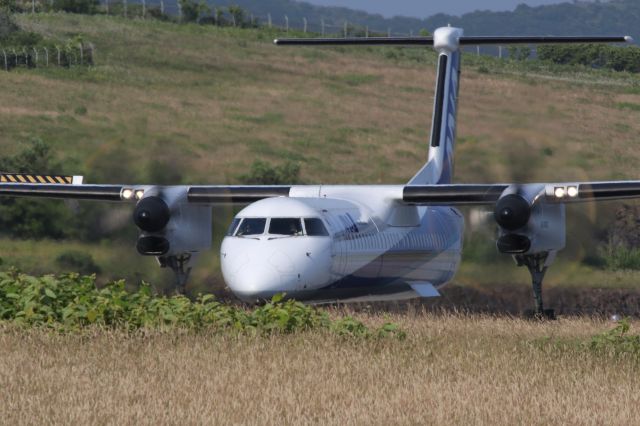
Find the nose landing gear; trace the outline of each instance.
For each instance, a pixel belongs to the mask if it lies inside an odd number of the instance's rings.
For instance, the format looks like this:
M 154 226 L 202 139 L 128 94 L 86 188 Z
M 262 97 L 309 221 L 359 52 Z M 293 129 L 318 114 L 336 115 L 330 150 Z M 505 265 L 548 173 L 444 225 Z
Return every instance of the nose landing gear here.
M 544 253 L 521 255 L 514 255 L 517 266 L 526 266 L 530 273 L 532 280 L 532 287 L 534 299 L 534 307 L 533 311 L 527 312 L 529 316 L 535 319 L 545 319 L 556 320 L 554 309 L 544 309 L 542 293 L 542 286 L 544 277 L 547 270 L 555 258 L 555 252 L 542 252 Z
M 187 280 L 188 280 L 192 267 L 188 265 L 192 258 L 192 253 L 187 253 L 179 255 L 163 256 L 157 257 L 157 259 L 162 268 L 171 268 L 175 274 L 176 282 L 176 292 L 179 294 L 184 294 Z

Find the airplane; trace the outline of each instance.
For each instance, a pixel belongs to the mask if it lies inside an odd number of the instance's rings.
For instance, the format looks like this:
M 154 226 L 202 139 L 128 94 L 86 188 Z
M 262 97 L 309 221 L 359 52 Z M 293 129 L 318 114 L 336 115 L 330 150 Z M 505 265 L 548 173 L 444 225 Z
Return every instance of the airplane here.
M 388 45 L 433 47 L 438 54 L 436 86 L 430 140 L 426 164 L 404 185 L 285 185 L 269 186 L 181 185 L 177 186 L 84 184 L 81 176 L 50 176 L 6 174 L 0 176 L 0 196 L 121 202 L 134 204 L 133 221 L 140 231 L 136 250 L 142 255 L 156 257 L 161 266 L 174 270 L 178 288 L 184 288 L 194 258 L 212 245 L 212 212 L 216 205 L 247 205 L 233 219 L 220 248 L 221 269 L 226 284 L 239 299 L 253 303 L 266 300 L 279 293 L 309 303 L 392 300 L 439 296 L 441 288 L 452 280 L 460 263 L 463 243 L 464 217 L 456 207 L 472 205 L 491 206 L 499 232 L 496 245 L 499 252 L 513 256 L 518 266 L 526 266 L 530 272 L 536 316 L 553 317 L 553 310 L 545 309 L 542 296 L 543 277 L 566 242 L 565 205 L 570 203 L 640 198 L 640 181 L 528 183 L 462 184 L 453 183 L 456 119 L 462 46 L 561 43 L 629 43 L 632 37 L 467 37 L 461 28 L 441 27 L 430 37 L 278 39 L 276 45 L 317 46 L 340 45 Z

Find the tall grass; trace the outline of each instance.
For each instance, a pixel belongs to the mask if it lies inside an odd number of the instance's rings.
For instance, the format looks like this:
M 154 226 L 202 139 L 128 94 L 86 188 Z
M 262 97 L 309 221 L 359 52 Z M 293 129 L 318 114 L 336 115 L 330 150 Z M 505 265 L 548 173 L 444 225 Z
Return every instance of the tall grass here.
M 612 326 L 596 319 L 570 318 L 551 323 L 525 321 L 507 317 L 450 315 L 417 313 L 389 318 L 407 331 L 407 339 L 342 339 L 322 330 L 261 338 L 212 332 L 195 333 L 176 329 L 171 332 L 149 330 L 133 335 L 117 330 L 87 328 L 85 333 L 52 333 L 41 329 L 27 330 L 6 324 L 0 325 L 0 403 L 5 424 L 88 424 L 110 422 L 117 424 L 368 424 L 598 424 L 635 425 L 640 415 L 637 392 L 640 367 L 637 356 L 590 349 L 581 344 Z M 356 318 L 372 328 L 389 319 L 377 315 L 357 314 Z

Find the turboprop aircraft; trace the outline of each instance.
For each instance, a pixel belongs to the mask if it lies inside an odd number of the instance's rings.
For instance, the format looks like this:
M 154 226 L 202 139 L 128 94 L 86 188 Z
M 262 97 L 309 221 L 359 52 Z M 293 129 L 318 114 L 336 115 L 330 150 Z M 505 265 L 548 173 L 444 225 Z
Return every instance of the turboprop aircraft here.
M 115 185 L 84 184 L 81 177 L 6 174 L 1 176 L 0 196 L 33 197 L 121 202 L 134 204 L 133 221 L 140 231 L 137 248 L 140 255 L 155 256 L 161 265 L 175 271 L 179 287 L 185 285 L 194 256 L 212 246 L 212 207 L 222 204 L 248 204 L 232 221 L 220 250 L 222 274 L 229 287 L 240 299 L 251 302 L 267 299 L 277 293 L 308 302 L 387 300 L 437 296 L 440 288 L 453 278 L 461 259 L 464 219 L 456 207 L 466 205 L 492 205 L 498 229 L 497 250 L 513 256 L 518 266 L 526 266 L 531 273 L 536 312 L 540 315 L 551 314 L 542 303 L 542 282 L 546 271 L 566 242 L 565 204 L 640 197 L 640 181 L 470 184 L 453 184 L 453 175 L 457 104 L 460 72 L 461 47 L 466 45 L 511 44 L 631 42 L 631 37 L 466 37 L 460 28 L 445 27 L 435 30 L 433 37 L 314 39 L 275 40 L 276 45 L 408 45 L 431 46 L 439 53 L 430 145 L 426 163 L 407 184 L 394 185 L 195 186 Z

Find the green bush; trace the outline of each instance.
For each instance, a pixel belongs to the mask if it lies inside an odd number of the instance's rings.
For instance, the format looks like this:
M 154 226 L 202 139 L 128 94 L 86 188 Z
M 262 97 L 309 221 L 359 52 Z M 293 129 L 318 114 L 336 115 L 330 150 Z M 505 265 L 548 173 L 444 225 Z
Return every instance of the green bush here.
M 76 274 L 36 277 L 10 271 L 0 273 L 0 319 L 24 326 L 44 326 L 62 330 L 76 330 L 85 326 L 96 325 L 133 331 L 143 328 L 181 328 L 195 330 L 233 331 L 243 333 L 264 335 L 297 333 L 312 330 L 325 330 L 341 336 L 371 338 L 393 336 L 404 339 L 404 333 L 394 324 L 388 323 L 377 329 L 370 329 L 362 323 L 350 317 L 332 320 L 328 313 L 292 300 L 284 300 L 283 295 L 277 295 L 268 303 L 253 310 L 246 310 L 238 307 L 217 302 L 212 295 L 199 296 L 194 302 L 183 296 L 154 296 L 149 285 L 143 284 L 136 292 L 127 292 L 124 281 L 114 282 L 101 289 L 95 288 L 95 276 L 80 276 Z
M 601 44 L 587 44 L 583 45 L 549 45 L 539 46 L 537 52 L 540 60 L 566 65 L 580 65 L 597 68 L 606 68 L 618 71 L 624 71 L 636 73 L 640 71 L 640 48 L 627 46 L 627 47 L 612 46 Z
M 267 185 L 275 185 L 296 184 L 300 183 L 300 165 L 294 163 L 289 161 L 282 165 L 278 166 L 273 166 L 265 162 L 257 160 L 252 165 L 249 174 L 240 176 L 239 179 L 244 184 Z
M 19 31 L 19 27 L 14 21 L 11 15 L 8 10 L 3 10 L 2 6 L 0 6 L 0 42 L 3 42 L 9 38 L 13 34 Z
M 10 198 L 2 197 L 0 201 L 0 233 L 17 238 L 51 238 L 58 239 L 68 235 L 71 213 L 63 203 L 44 200 Z M 49 145 L 39 139 L 34 138 L 13 156 L 0 158 L 0 171 L 14 173 L 57 174 L 63 174 L 61 165 L 53 160 Z
M 93 14 L 97 13 L 99 5 L 99 0 L 54 0 L 53 5 L 53 9 L 57 11 L 62 11 L 71 13 L 84 14 Z
M 601 258 L 605 268 L 611 270 L 640 270 L 640 249 L 626 247 L 622 245 L 615 245 L 611 243 L 599 249 L 599 257 Z
M 631 326 L 628 319 L 622 319 L 613 329 L 593 337 L 585 344 L 589 349 L 597 352 L 614 354 L 629 353 L 636 356 L 640 355 L 640 335 L 633 335 L 629 334 Z
M 96 264 L 93 258 L 90 254 L 81 251 L 73 250 L 62 252 L 56 259 L 56 264 L 61 268 L 65 270 L 76 271 L 86 275 L 89 274 L 97 274 L 101 272 L 101 268 Z

